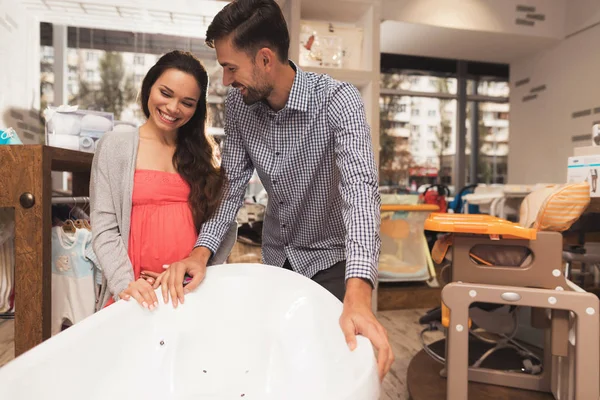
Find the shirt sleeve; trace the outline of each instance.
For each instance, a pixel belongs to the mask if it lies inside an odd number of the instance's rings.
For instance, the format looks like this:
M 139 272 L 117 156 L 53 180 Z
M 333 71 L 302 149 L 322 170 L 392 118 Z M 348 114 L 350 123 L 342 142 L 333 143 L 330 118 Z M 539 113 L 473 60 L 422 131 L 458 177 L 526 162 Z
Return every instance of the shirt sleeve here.
M 223 149 L 221 167 L 225 170 L 226 181 L 220 205 L 210 219 L 203 224 L 195 247 L 202 246 L 208 248 L 213 255 L 216 253 L 225 235 L 235 220 L 237 213 L 243 202 L 246 187 L 254 171 L 254 167 L 242 140 L 235 115 L 235 101 L 232 89 L 227 96 L 225 108 L 225 137 Z
M 90 217 L 92 228 L 92 246 L 106 278 L 109 291 L 116 296 L 128 287 L 129 283 L 134 280 L 133 268 L 131 263 L 121 235 L 113 202 L 109 173 L 109 166 L 111 162 L 111 150 L 109 144 L 110 135 L 106 134 L 99 142 L 93 159 L 90 178 L 90 196 L 91 210 Z
M 340 191 L 343 201 L 343 217 L 347 232 L 345 241 L 346 253 L 346 279 L 357 277 L 367 279 L 374 287 L 378 277 L 378 264 L 380 248 L 380 209 L 381 201 L 378 186 L 378 175 L 372 145 L 370 129 L 367 123 L 362 99 L 357 89 L 348 83 L 342 83 L 332 91 L 328 112 L 328 116 L 335 138 L 336 163 L 341 175 Z

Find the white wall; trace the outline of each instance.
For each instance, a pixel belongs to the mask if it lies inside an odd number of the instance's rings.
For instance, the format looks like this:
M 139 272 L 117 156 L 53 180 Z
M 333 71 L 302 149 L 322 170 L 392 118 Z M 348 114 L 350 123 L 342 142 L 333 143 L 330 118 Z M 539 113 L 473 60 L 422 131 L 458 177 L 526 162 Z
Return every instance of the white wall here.
M 520 0 L 390 0 L 384 0 L 382 14 L 386 20 L 398 21 L 442 27 L 490 32 L 530 35 L 556 38 L 562 36 L 564 29 L 566 0 L 529 0 L 525 2 Z M 523 26 L 515 23 L 517 18 L 524 18 L 527 13 L 517 11 L 517 5 L 525 5 L 535 7 L 535 14 L 540 13 L 545 15 L 545 21 L 535 21 L 535 26 Z M 583 0 L 587 1 L 598 1 L 596 0 Z
M 509 145 L 508 176 L 509 183 L 566 182 L 567 158 L 573 154 L 573 148 L 592 143 L 572 143 L 572 136 L 590 134 L 593 121 L 600 120 L 600 113 L 594 114 L 593 109 L 600 107 L 600 24 L 564 40 L 551 49 L 511 64 L 510 139 Z M 524 102 L 523 97 L 531 93 L 530 89 L 545 84 L 547 89 L 538 93 L 537 99 Z M 592 115 L 578 118 L 573 118 L 571 113 L 587 109 L 592 109 Z M 529 83 L 515 88 L 516 82 L 527 78 L 531 79 Z
M 570 35 L 580 30 L 595 24 L 600 23 L 600 0 L 571 0 L 566 11 L 566 16 L 565 31 L 566 35 Z
M 23 142 L 27 144 L 40 143 L 43 139 L 43 132 L 39 124 L 40 68 L 40 38 L 39 22 L 27 13 L 23 5 L 17 0 L 0 0 L 0 130 L 11 126 L 16 130 Z

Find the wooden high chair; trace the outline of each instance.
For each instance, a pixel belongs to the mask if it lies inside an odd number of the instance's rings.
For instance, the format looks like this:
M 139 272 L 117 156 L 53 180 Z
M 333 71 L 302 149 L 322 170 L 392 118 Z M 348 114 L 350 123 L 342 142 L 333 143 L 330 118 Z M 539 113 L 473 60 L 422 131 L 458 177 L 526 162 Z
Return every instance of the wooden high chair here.
M 432 255 L 436 261 L 443 259 L 451 245 L 452 262 L 450 283 L 442 289 L 442 323 L 447 329 L 446 354 L 447 400 L 467 399 L 468 380 L 472 381 L 552 393 L 556 399 L 597 400 L 600 395 L 599 375 L 600 353 L 599 300 L 595 295 L 587 293 L 565 278 L 562 256 L 562 235 L 555 231 L 543 231 L 551 220 L 551 227 L 570 225 L 556 223 L 561 218 L 546 211 L 555 208 L 561 201 L 550 201 L 543 204 L 533 227 L 523 226 L 493 217 L 481 215 L 431 214 L 425 225 L 425 229 L 452 234 L 437 242 Z M 532 326 L 545 330 L 543 369 L 538 375 L 468 367 L 469 307 L 475 302 L 535 307 L 532 313 Z M 576 194 L 588 193 L 587 200 L 567 207 L 566 218 L 570 221 L 579 217 L 589 202 L 589 187 L 575 187 Z M 569 192 L 563 192 L 557 200 L 573 197 Z

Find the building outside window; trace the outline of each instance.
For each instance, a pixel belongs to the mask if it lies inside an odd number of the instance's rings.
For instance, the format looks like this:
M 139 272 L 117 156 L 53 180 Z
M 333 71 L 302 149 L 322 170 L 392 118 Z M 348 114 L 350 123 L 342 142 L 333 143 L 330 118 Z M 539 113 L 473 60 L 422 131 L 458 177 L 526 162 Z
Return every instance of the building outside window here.
M 450 144 L 454 123 L 451 118 L 455 116 L 456 100 L 447 101 L 443 99 L 405 95 L 386 94 L 382 94 L 381 108 L 380 165 L 380 184 L 385 185 L 412 188 L 435 182 L 439 174 L 439 167 L 444 158 L 452 158 L 450 152 L 439 143 L 445 143 Z M 417 76 L 399 72 L 381 74 L 381 89 L 404 91 L 407 95 L 411 92 L 420 93 L 425 92 L 432 93 L 434 89 L 442 93 L 455 92 L 456 84 L 455 79 L 440 78 L 421 74 Z M 390 151 L 390 143 L 400 140 L 390 135 L 391 120 L 399 117 L 393 108 L 385 107 L 395 103 L 407 104 L 412 112 L 402 116 L 410 128 L 410 134 L 406 138 L 406 151 Z
M 387 68 L 381 73 L 380 126 L 380 185 L 413 188 L 434 183 L 443 183 L 450 186 L 453 191 L 461 188 L 454 188 L 455 161 L 458 156 L 465 158 L 466 172 L 466 183 L 502 183 L 506 181 L 509 131 L 508 78 L 467 78 L 466 137 L 465 155 L 457 155 L 457 116 L 458 110 L 457 79 L 453 73 Z M 470 176 L 472 152 L 476 152 L 477 176 Z M 397 128 L 396 120 L 401 120 L 408 128 L 409 133 L 403 134 Z M 410 112 L 401 114 L 398 104 L 406 104 Z M 477 130 L 476 143 L 473 134 L 473 125 Z M 423 93 L 428 93 L 427 97 L 423 97 Z

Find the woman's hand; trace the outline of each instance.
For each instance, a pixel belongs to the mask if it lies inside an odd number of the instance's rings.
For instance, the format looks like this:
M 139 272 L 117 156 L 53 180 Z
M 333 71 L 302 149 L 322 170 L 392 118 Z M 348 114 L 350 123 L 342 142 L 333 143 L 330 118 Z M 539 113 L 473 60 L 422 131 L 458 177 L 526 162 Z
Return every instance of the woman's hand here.
M 142 278 L 130 283 L 127 289 L 126 289 L 119 294 L 120 298 L 127 301 L 132 297 L 142 306 L 147 309 L 152 310 L 158 306 L 158 303 L 156 295 L 152 286 L 146 279 Z
M 194 250 L 188 258 L 163 267 L 167 270 L 161 274 L 155 281 L 153 285 L 154 288 L 161 286 L 163 297 L 165 304 L 169 302 L 169 294 L 175 309 L 179 303 L 184 304 L 184 295 L 194 290 L 202 281 L 205 277 L 208 257 L 211 253 L 206 249 L 201 247 Z M 186 274 L 193 278 L 184 289 L 184 279 Z

